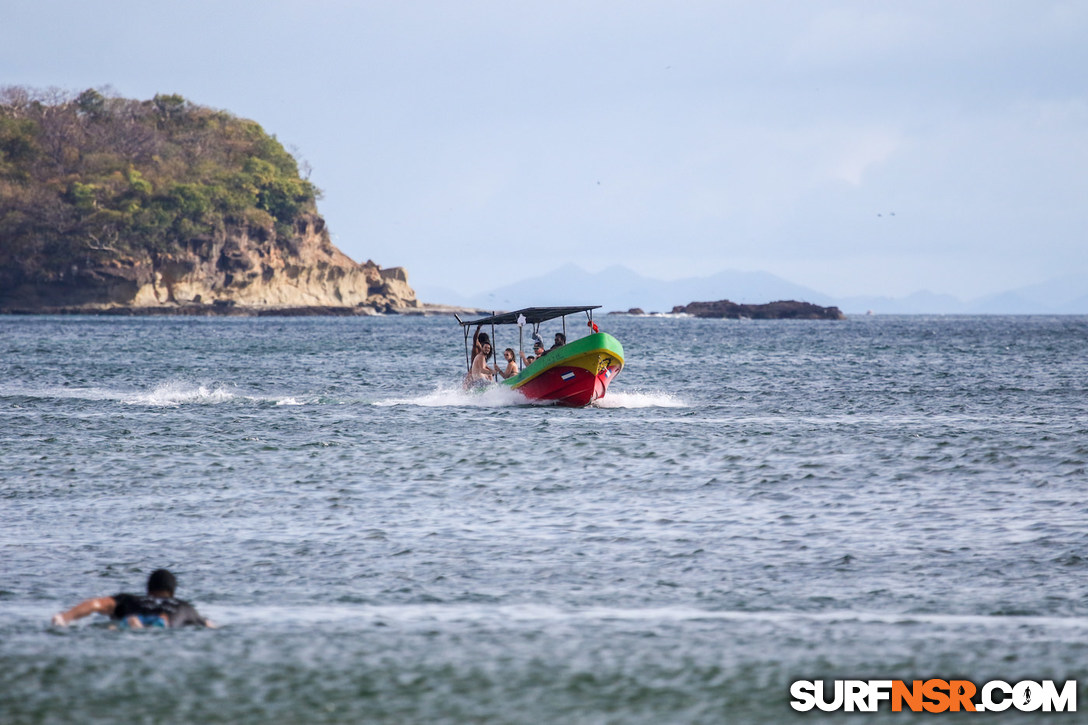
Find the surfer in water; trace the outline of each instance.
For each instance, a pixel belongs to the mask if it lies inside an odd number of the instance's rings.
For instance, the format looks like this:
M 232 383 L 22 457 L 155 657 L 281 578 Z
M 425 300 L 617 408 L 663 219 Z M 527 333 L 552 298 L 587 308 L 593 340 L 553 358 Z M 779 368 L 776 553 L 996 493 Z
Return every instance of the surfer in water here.
M 174 598 L 176 580 L 173 574 L 165 569 L 157 569 L 150 574 L 147 584 L 147 592 L 145 596 L 123 593 L 110 596 L 88 599 L 65 612 L 54 615 L 51 624 L 64 627 L 74 621 L 95 613 L 103 614 L 129 628 L 138 629 L 149 627 L 171 628 L 192 625 L 214 628 L 214 624 L 201 616 L 192 605 L 185 601 Z

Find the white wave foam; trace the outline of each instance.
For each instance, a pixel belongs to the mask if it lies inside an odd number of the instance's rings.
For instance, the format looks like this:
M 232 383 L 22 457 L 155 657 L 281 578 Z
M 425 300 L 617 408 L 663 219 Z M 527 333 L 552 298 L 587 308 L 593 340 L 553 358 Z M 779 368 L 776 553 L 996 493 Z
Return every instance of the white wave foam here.
M 517 391 L 500 385 L 487 387 L 482 391 L 465 391 L 459 386 L 440 386 L 433 391 L 419 396 L 408 398 L 398 398 L 374 402 L 378 406 L 413 405 L 425 407 L 505 407 L 531 405 L 553 405 L 552 401 L 536 401 L 528 400 Z M 688 407 L 688 404 L 676 396 L 665 393 L 641 392 L 623 392 L 609 391 L 603 399 L 596 401 L 594 405 L 601 408 L 677 408 Z
M 679 408 L 688 407 L 688 404 L 678 397 L 667 393 L 641 392 L 622 392 L 609 390 L 604 397 L 595 402 L 596 406 L 602 408 L 651 408 L 655 407 L 672 408 Z
M 1028 626 L 1075 630 L 1088 630 L 1088 617 L 881 613 L 844 610 L 824 612 L 707 610 L 687 607 L 614 608 L 610 607 L 566 608 L 536 604 L 502 605 L 455 604 L 387 605 L 361 605 L 339 604 L 296 608 L 288 606 L 227 607 L 207 606 L 207 615 L 219 622 L 239 621 L 320 622 L 367 619 L 403 622 L 602 622 L 606 621 L 685 622 L 708 621 L 757 622 L 773 624 L 922 624 L 947 627 L 976 626 L 990 628 L 1017 628 Z
M 277 406 L 303 406 L 314 401 L 290 395 L 258 396 L 241 394 L 234 386 L 222 383 L 204 384 L 175 381 L 159 383 L 148 392 L 119 391 L 101 388 L 72 388 L 52 387 L 34 390 L 0 388 L 0 395 L 25 395 L 37 397 L 94 400 L 112 400 L 125 404 L 158 407 L 172 407 L 184 405 L 216 404 L 239 400 L 260 403 L 272 403 Z M 432 391 L 418 396 L 374 401 L 375 406 L 468 407 L 496 408 L 531 405 L 552 405 L 552 401 L 530 401 L 517 391 L 501 385 L 494 385 L 479 391 L 466 391 L 458 385 L 440 385 Z M 685 401 L 672 394 L 651 392 L 627 392 L 610 390 L 605 397 L 593 404 L 601 408 L 678 408 L 689 407 Z
M 106 400 L 123 400 L 123 395 L 115 391 L 100 388 L 56 387 L 33 388 L 21 386 L 6 386 L 0 386 L 0 397 L 15 396 L 22 396 L 36 398 L 44 398 L 99 401 Z
M 398 398 L 373 402 L 377 406 L 411 405 L 425 407 L 483 407 L 488 408 L 521 406 L 533 403 L 516 391 L 501 385 L 490 386 L 480 391 L 466 391 L 459 386 L 450 386 L 442 385 L 429 393 L 409 398 Z
M 125 403 L 143 405 L 167 407 L 185 404 L 212 404 L 225 402 L 236 399 L 237 395 L 221 385 L 216 385 L 212 387 L 176 382 L 168 382 L 157 385 L 150 393 L 138 394 L 121 400 Z
M 122 404 L 158 407 L 171 407 L 190 404 L 215 404 L 238 400 L 256 403 L 272 403 L 278 406 L 303 406 L 317 401 L 316 396 L 299 397 L 287 395 L 262 396 L 246 395 L 239 392 L 235 386 L 221 383 L 201 384 L 176 381 L 168 381 L 157 385 L 148 392 L 91 387 L 69 387 L 51 386 L 36 388 L 21 386 L 0 386 L 0 397 L 11 396 L 23 396 L 48 399 L 99 401 L 114 401 Z

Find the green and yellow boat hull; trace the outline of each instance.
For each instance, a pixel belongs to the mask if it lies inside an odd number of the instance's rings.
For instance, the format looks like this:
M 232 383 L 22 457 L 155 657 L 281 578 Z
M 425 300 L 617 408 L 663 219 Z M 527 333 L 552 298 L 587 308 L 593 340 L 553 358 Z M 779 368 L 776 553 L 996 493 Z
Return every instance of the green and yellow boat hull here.
M 545 354 L 516 375 L 502 382 L 531 400 L 553 401 L 564 406 L 583 407 L 605 396 L 608 386 L 624 367 L 624 355 L 622 345 L 613 337 L 606 333 L 597 332 L 581 338 Z

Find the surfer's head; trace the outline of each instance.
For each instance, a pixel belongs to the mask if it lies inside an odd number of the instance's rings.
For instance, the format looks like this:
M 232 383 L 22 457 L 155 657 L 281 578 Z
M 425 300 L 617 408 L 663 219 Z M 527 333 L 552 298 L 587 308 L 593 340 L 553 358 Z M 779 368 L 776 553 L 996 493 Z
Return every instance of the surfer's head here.
M 147 584 L 147 590 L 148 594 L 160 594 L 164 593 L 171 598 L 176 590 L 176 579 L 172 573 L 165 569 L 157 569 L 150 574 Z

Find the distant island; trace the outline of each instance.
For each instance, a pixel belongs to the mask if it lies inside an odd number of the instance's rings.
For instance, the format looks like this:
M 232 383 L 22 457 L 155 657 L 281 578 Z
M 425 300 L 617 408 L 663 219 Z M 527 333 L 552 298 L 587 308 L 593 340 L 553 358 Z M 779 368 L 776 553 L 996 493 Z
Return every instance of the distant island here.
M 256 122 L 192 103 L 179 95 L 158 95 L 146 101 L 109 97 L 96 90 L 69 93 L 10 87 L 0 90 L 0 312 L 72 312 L 208 314 L 246 314 L 279 310 L 295 314 L 365 314 L 424 311 L 401 268 L 385 269 L 371 261 L 356 263 L 334 246 L 315 204 L 320 192 L 300 174 L 296 160 Z
M 693 302 L 687 305 L 673 306 L 671 314 L 685 314 L 703 318 L 753 319 L 794 319 L 817 320 L 841 320 L 846 318 L 838 307 L 822 307 L 811 303 L 794 301 L 777 301 L 765 304 L 740 304 L 725 300 L 710 302 Z M 641 308 L 632 308 L 625 312 L 614 312 L 609 314 L 618 314 L 641 315 L 645 314 Z
M 687 305 L 673 306 L 672 313 L 683 313 L 702 318 L 755 319 L 794 319 L 817 320 L 841 320 L 846 318 L 838 307 L 823 307 L 811 303 L 794 301 L 777 301 L 764 304 L 740 304 L 725 300 L 710 302 L 693 302 Z

